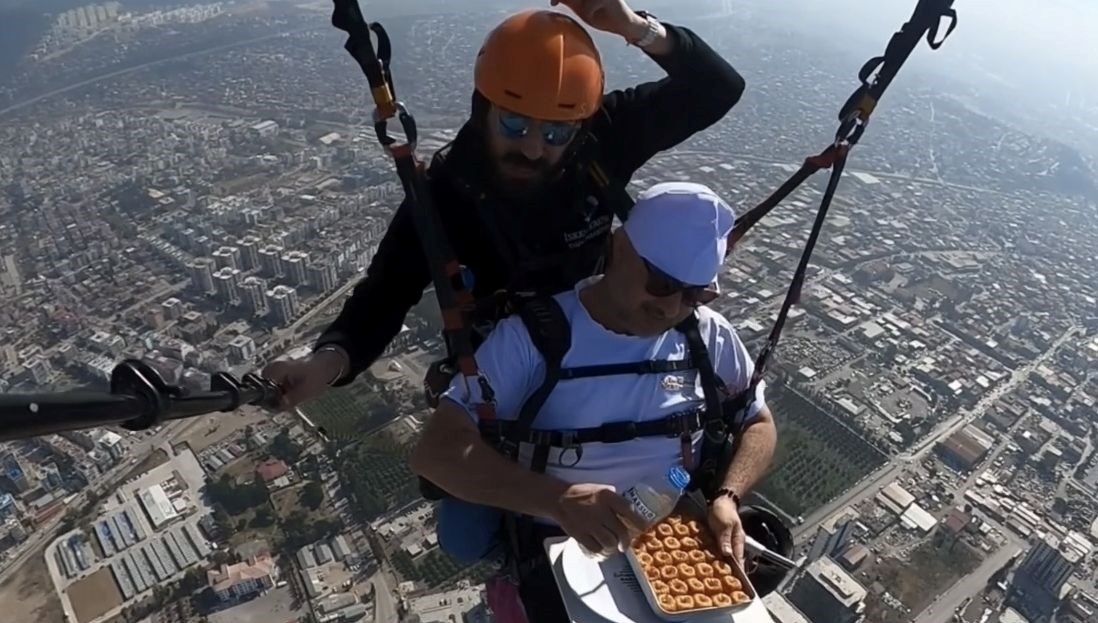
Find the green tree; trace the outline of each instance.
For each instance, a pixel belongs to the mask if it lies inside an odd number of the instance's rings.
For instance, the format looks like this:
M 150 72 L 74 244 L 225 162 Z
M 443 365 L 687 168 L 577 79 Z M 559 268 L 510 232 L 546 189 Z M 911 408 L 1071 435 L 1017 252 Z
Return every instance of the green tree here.
M 299 445 L 290 438 L 288 429 L 284 428 L 280 433 L 273 438 L 270 447 L 271 454 L 289 464 L 293 464 L 297 462 L 301 455 L 301 449 Z
M 306 507 L 312 510 L 318 509 L 324 500 L 324 493 L 321 484 L 315 481 L 309 481 L 304 487 L 300 497 L 300 502 Z
M 264 505 L 257 508 L 250 525 L 254 528 L 260 528 L 272 525 L 274 522 L 274 516 L 269 506 Z

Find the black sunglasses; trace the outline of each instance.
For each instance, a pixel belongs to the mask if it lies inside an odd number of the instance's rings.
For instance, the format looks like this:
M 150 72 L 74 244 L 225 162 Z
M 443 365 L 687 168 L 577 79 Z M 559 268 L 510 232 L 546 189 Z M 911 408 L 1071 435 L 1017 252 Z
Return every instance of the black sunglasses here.
M 648 294 L 654 297 L 663 298 L 681 293 L 683 300 L 686 304 L 695 306 L 707 304 L 715 300 L 720 295 L 707 286 L 689 285 L 669 275 L 654 265 L 646 259 L 641 257 L 647 271 L 647 276 L 645 289 Z

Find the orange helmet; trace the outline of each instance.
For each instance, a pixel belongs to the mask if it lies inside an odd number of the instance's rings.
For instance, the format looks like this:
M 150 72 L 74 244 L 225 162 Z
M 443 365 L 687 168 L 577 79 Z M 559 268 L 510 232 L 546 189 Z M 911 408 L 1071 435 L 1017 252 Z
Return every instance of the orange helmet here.
M 577 21 L 562 13 L 546 10 L 527 10 L 510 16 L 488 34 L 477 56 L 474 72 L 475 87 L 485 98 L 501 107 L 532 118 L 549 121 L 574 121 L 586 119 L 600 107 L 604 88 L 604 76 L 599 53 L 590 35 Z

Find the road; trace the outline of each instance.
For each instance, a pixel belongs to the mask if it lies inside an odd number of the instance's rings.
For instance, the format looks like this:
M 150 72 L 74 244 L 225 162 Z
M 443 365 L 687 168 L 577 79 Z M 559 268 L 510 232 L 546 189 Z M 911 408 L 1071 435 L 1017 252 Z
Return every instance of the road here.
M 794 538 L 812 534 L 822 522 L 845 506 L 855 505 L 875 494 L 879 488 L 898 476 L 907 466 L 922 459 L 933 447 L 936 442 L 957 431 L 982 415 L 1002 397 L 1026 381 L 1031 373 L 1050 358 L 1064 343 L 1079 331 L 1080 327 L 1072 325 L 1038 358 L 1013 372 L 1010 378 L 997 386 L 970 409 L 962 412 L 942 423 L 913 450 L 899 455 L 864 479 L 862 485 L 857 485 L 833 501 L 811 513 L 800 526 L 793 527 Z
M 383 570 L 379 570 L 374 576 L 372 581 L 374 588 L 375 609 L 374 618 L 375 623 L 398 623 L 398 617 L 396 605 L 393 596 L 392 590 L 385 581 L 385 574 Z
M 161 64 L 204 55 L 230 49 L 284 36 L 303 31 L 321 28 L 314 24 L 306 26 L 225 44 L 172 57 L 148 62 L 100 75 L 56 89 L 0 110 L 0 117 L 35 104 L 48 98 L 85 87 L 96 83 L 139 71 Z
M 994 554 L 986 559 L 975 571 L 959 580 L 945 593 L 936 598 L 934 602 L 919 614 L 913 623 L 940 623 L 950 620 L 955 609 L 959 607 L 965 600 L 976 595 L 986 586 L 988 581 L 995 572 L 1007 563 L 1023 542 L 1015 537 L 1011 533 L 1007 533 L 1008 542 Z

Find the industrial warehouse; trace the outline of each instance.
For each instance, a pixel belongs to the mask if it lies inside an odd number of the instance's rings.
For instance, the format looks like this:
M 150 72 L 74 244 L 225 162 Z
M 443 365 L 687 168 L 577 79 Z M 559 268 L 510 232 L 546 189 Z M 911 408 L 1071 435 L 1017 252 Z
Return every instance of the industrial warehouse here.
M 188 569 L 208 559 L 213 549 L 198 522 L 210 512 L 198 493 L 205 474 L 191 450 L 184 450 L 166 462 L 120 487 L 104 504 L 100 514 L 81 528 L 68 533 L 53 543 L 47 559 L 57 590 L 68 613 L 77 621 L 87 621 L 91 612 L 102 617 L 119 610 L 132 600 L 143 598 L 157 586 L 179 579 Z

